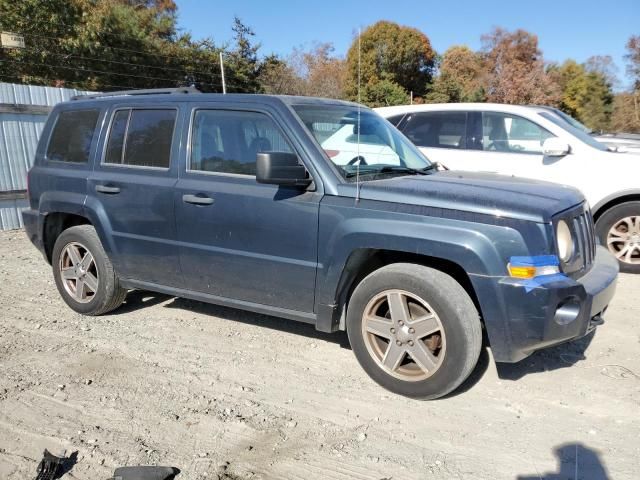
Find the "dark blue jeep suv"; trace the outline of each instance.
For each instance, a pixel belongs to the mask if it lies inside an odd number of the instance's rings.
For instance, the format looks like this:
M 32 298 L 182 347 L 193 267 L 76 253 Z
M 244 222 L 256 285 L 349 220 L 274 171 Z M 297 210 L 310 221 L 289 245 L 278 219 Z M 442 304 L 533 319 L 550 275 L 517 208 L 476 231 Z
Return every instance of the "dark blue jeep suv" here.
M 74 311 L 98 316 L 121 306 L 129 289 L 150 290 L 311 323 L 324 332 L 347 330 L 352 349 L 363 368 L 377 382 L 392 391 L 415 398 L 438 398 L 457 388 L 472 371 L 480 353 L 484 329 L 497 362 L 516 362 L 540 348 L 583 336 L 597 326 L 614 294 L 618 265 L 612 255 L 596 244 L 591 213 L 579 191 L 562 186 L 495 175 L 439 171 L 394 127 L 366 107 L 346 102 L 312 98 L 205 94 L 179 89 L 170 91 L 117 92 L 80 98 L 55 107 L 44 129 L 29 180 L 30 208 L 23 213 L 27 235 L 50 263 L 60 295 Z

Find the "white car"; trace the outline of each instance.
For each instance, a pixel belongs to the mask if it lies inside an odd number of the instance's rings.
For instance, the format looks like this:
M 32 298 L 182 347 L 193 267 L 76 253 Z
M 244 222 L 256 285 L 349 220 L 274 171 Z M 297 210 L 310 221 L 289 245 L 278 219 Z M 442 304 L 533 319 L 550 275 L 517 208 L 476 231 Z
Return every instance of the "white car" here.
M 544 109 L 554 113 L 564 120 L 572 126 L 588 134 L 598 141 L 608 146 L 610 150 L 621 152 L 635 153 L 640 154 L 640 134 L 626 133 L 599 133 L 591 129 L 574 118 L 558 109 L 553 107 L 543 106 L 534 106 L 531 108 Z
M 377 112 L 394 124 L 431 159 L 450 169 L 489 172 L 544 180 L 573 186 L 581 189 L 590 204 L 596 224 L 596 231 L 601 243 L 607 246 L 618 259 L 622 271 L 640 274 L 640 159 L 637 154 L 613 151 L 582 130 L 573 126 L 546 107 L 518 106 L 514 105 L 458 103 L 398 106 L 378 108 Z
M 377 133 L 372 131 L 368 131 L 362 127 L 359 136 L 357 124 L 347 123 L 334 132 L 328 131 L 328 138 L 321 142 L 321 146 L 326 153 L 336 165 L 375 164 L 401 165 L 398 155 L 388 145 L 384 139 L 379 137 Z

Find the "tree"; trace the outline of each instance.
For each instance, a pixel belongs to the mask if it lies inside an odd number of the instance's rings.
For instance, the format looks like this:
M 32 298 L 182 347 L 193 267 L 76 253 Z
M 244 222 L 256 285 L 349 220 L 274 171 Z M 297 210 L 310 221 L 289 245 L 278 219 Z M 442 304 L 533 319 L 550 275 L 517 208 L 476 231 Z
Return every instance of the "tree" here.
M 640 100 L 636 94 L 624 92 L 615 95 L 610 127 L 611 131 L 617 132 L 640 133 L 640 123 L 639 106 Z
M 177 34 L 177 8 L 173 0 L 53 0 L 45 2 L 34 0 L 15 1 L 0 0 L 0 25 L 2 29 L 25 35 L 26 48 L 22 50 L 0 50 L 0 79 L 19 83 L 34 83 L 103 91 L 139 88 L 173 87 L 193 84 L 206 91 L 221 91 L 219 52 L 229 50 L 227 72 L 231 91 L 255 91 L 257 87 L 256 77 L 259 66 L 257 55 L 258 46 L 251 43 L 252 32 L 237 19 L 234 24 L 235 40 L 233 47 L 219 47 L 210 39 L 194 41 L 188 33 Z
M 590 73 L 596 73 L 601 75 L 604 79 L 612 88 L 617 86 L 619 82 L 617 75 L 618 69 L 613 61 L 612 57 L 608 55 L 604 56 L 600 55 L 596 55 L 588 58 L 584 64 L 585 70 Z
M 257 93 L 260 88 L 258 78 L 260 71 L 260 64 L 258 58 L 258 51 L 261 45 L 252 43 L 252 39 L 255 35 L 254 31 L 243 23 L 237 15 L 234 19 L 232 29 L 234 33 L 234 37 L 235 47 L 226 55 L 225 62 L 225 67 L 228 67 L 228 80 L 230 87 L 227 91 Z
M 332 43 L 317 43 L 307 50 L 295 48 L 290 56 L 288 61 L 300 79 L 300 94 L 305 95 L 340 99 L 345 98 L 346 64 L 344 60 L 333 55 L 334 49 Z
M 452 46 L 445 52 L 440 63 L 439 74 L 425 100 L 432 103 L 455 102 L 475 102 L 484 101 L 483 70 L 481 57 L 466 46 Z
M 615 96 L 613 112 L 611 120 L 611 127 L 613 131 L 640 133 L 640 36 L 636 35 L 630 37 L 626 45 L 627 53 L 624 58 L 627 60 L 627 73 L 631 78 L 633 83 L 630 91 L 620 93 Z
M 595 130 L 607 130 L 609 126 L 613 100 L 612 90 L 603 73 L 597 72 L 592 63 L 579 64 L 573 60 L 567 60 L 561 66 L 552 68 L 561 91 L 561 97 L 560 108 L 567 113 L 575 117 L 589 127 Z
M 383 79 L 374 83 L 367 83 L 362 90 L 361 94 L 363 99 L 366 99 L 366 104 L 373 108 L 387 106 L 399 105 L 408 103 L 409 97 L 405 89 L 396 83 L 388 79 Z
M 422 96 L 426 91 L 427 84 L 431 82 L 435 65 L 435 53 L 426 35 L 414 28 L 406 27 L 387 21 L 379 21 L 362 32 L 359 38 L 355 38 L 347 54 L 347 69 L 346 94 L 349 99 L 357 100 L 359 88 L 362 102 L 370 104 L 381 101 L 386 103 L 399 101 L 399 91 L 405 91 L 403 103 L 407 102 L 411 91 L 417 96 Z M 384 92 L 393 96 L 388 99 L 383 99 L 378 96 Z M 375 86 L 383 81 L 383 85 Z
M 275 55 L 270 55 L 263 60 L 258 80 L 262 91 L 267 94 L 303 95 L 303 80 L 297 74 L 294 69 L 287 61 L 282 59 Z
M 640 90 L 640 35 L 635 35 L 630 37 L 626 45 L 627 54 L 624 56 L 628 63 L 627 66 L 627 73 L 632 79 L 634 83 L 633 88 L 636 90 Z
M 520 29 L 512 33 L 500 28 L 496 28 L 491 33 L 482 36 L 482 48 L 487 78 L 487 100 L 492 102 L 516 104 L 533 104 L 556 105 L 559 99 L 559 92 L 556 84 L 553 79 L 545 70 L 541 51 L 539 50 L 537 36 Z

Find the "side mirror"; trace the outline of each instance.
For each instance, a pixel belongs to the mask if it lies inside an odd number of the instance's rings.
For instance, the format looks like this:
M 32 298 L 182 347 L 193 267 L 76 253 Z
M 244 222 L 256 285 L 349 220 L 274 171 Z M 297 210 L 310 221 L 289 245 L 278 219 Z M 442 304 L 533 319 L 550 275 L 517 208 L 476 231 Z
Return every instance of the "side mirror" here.
M 544 156 L 551 157 L 561 157 L 566 155 L 570 153 L 571 149 L 570 145 L 558 138 L 547 138 L 543 143 L 542 148 Z
M 299 163 L 297 155 L 287 152 L 263 152 L 257 153 L 256 162 L 256 179 L 258 183 L 273 184 L 284 186 L 298 186 L 305 187 L 311 184 L 312 180 L 309 176 L 305 167 Z

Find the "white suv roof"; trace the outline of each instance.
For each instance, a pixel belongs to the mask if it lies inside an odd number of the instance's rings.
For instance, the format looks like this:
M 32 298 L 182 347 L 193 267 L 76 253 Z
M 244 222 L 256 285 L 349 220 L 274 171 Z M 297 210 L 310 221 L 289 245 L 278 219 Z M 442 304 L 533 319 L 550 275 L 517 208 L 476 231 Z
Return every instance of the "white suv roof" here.
M 384 117 L 400 114 L 429 111 L 498 111 L 508 113 L 518 113 L 531 112 L 532 110 L 542 112 L 547 110 L 533 106 L 527 106 L 493 103 L 433 103 L 431 104 L 419 104 L 384 107 L 373 109 Z

